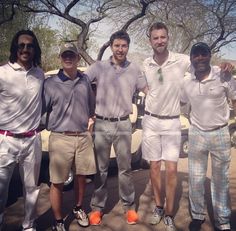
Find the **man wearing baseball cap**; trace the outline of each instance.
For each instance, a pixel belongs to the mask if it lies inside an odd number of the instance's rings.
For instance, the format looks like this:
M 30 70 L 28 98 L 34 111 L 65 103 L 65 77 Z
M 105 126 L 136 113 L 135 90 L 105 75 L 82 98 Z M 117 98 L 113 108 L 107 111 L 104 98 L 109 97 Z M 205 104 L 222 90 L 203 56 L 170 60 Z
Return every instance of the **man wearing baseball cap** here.
M 65 231 L 65 229 L 62 212 L 62 194 L 64 182 L 68 178 L 70 170 L 73 168 L 75 179 L 74 185 L 75 195 L 75 205 L 73 212 L 77 221 L 80 226 L 85 227 L 89 225 L 88 217 L 82 207 L 82 203 L 85 189 L 85 175 L 96 174 L 95 158 L 94 158 L 92 138 L 88 128 L 88 120 L 94 116 L 95 102 L 94 95 L 92 91 L 90 83 L 87 78 L 86 75 L 77 70 L 77 65 L 80 59 L 78 51 L 76 47 L 73 43 L 64 43 L 61 48 L 59 56 L 62 66 L 57 75 L 46 80 L 44 86 L 43 102 L 47 120 L 46 124 L 47 130 L 52 131 L 49 138 L 50 176 L 51 185 L 50 190 L 50 199 L 55 219 L 52 229 L 54 231 Z
M 228 103 L 228 99 L 232 100 L 235 113 L 236 109 L 236 81 L 224 72 L 218 67 L 210 65 L 211 57 L 211 48 L 205 43 L 200 42 L 193 45 L 190 52 L 190 59 L 192 67 L 191 75 L 187 77 L 184 81 L 181 101 L 185 103 L 190 103 L 191 108 L 190 117 L 191 125 L 189 129 L 189 151 L 188 155 L 189 167 L 189 197 L 192 220 L 189 226 L 189 231 L 201 231 L 201 226 L 205 220 L 205 206 L 204 199 L 205 187 L 204 185 L 206 177 L 208 157 L 210 152 L 211 157 L 212 170 L 211 183 L 211 195 L 214 217 L 214 222 L 215 230 L 230 230 L 230 218 L 231 212 L 229 194 L 229 178 L 230 154 L 231 145 L 230 144 L 230 137 L 228 127 L 228 123 L 230 112 Z

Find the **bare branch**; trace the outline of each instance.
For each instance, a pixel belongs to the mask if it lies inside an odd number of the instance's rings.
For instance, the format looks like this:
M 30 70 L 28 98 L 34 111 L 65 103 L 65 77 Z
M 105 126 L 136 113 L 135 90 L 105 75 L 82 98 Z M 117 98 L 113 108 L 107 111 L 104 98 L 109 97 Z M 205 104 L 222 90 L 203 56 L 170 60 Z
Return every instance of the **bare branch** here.
M 1 8 L 2 12 L 1 11 L 0 25 L 1 25 L 12 20 L 13 20 L 14 16 L 15 16 L 14 1 L 11 4 L 7 4 L 6 6 L 3 2 L 1 5 L 2 5 L 2 10 Z M 7 15 L 6 17 L 6 11 L 8 7 L 8 5 L 9 5 L 10 9 L 10 15 Z
M 153 3 L 154 2 L 156 1 L 154 0 L 140 0 L 140 3 L 142 6 L 140 13 L 139 13 L 135 15 L 125 23 L 121 29 L 126 31 L 131 24 L 144 16 L 145 16 L 147 8 L 148 8 L 149 4 Z M 103 55 L 105 51 L 109 46 L 110 44 L 108 40 L 107 42 L 103 44 L 103 45 L 99 51 L 97 58 L 97 60 L 101 60 Z

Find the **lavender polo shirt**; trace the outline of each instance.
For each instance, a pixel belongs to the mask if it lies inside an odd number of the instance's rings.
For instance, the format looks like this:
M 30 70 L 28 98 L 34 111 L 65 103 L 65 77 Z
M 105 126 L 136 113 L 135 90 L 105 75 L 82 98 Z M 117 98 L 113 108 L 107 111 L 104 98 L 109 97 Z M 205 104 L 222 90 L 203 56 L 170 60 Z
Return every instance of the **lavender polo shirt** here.
M 14 133 L 21 133 L 36 129 L 39 125 L 41 117 L 42 99 L 41 101 L 42 90 L 44 78 L 44 74 L 42 70 L 37 67 L 33 67 L 27 71 L 17 63 L 12 64 L 10 62 L 0 67 L 0 129 L 10 131 Z
M 72 80 L 63 74 L 63 70 L 60 70 L 57 76 L 51 77 L 46 80 L 44 84 L 43 105 L 43 113 L 47 112 L 46 126 L 48 130 L 56 132 L 73 131 L 77 131 L 82 132 L 87 131 L 89 117 L 94 116 L 94 107 L 95 103 L 94 94 L 87 76 L 78 71 L 77 79 Z
M 112 63 L 111 59 L 104 61 L 98 61 L 91 65 L 86 72 L 91 82 L 92 81 L 96 81 L 97 86 L 96 103 L 96 114 L 105 117 L 114 118 L 126 116 L 132 113 L 132 98 L 135 91 L 143 89 L 146 85 L 146 81 L 139 67 L 133 63 L 126 60 L 123 66 L 117 66 Z

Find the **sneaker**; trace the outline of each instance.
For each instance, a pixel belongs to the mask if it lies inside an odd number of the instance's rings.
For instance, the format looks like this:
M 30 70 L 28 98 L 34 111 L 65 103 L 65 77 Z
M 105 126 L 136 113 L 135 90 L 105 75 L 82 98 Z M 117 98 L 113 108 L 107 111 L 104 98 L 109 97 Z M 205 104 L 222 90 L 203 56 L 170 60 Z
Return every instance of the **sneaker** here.
M 73 213 L 76 219 L 78 224 L 82 227 L 88 227 L 89 225 L 89 220 L 87 215 L 84 210 L 81 209 L 77 210 L 73 209 Z
M 222 230 L 216 227 L 215 226 L 214 231 L 231 231 L 231 229 L 224 229 Z
M 149 222 L 151 225 L 157 225 L 159 222 L 160 224 L 160 222 L 164 215 L 164 209 L 162 208 L 155 207 L 155 208 Z
M 166 230 L 169 231 L 177 231 L 177 230 L 175 226 L 173 218 L 170 216 L 164 216 L 163 220 L 165 225 L 166 225 Z
M 89 219 L 90 225 L 94 225 L 94 226 L 102 224 L 101 223 L 102 217 L 102 213 L 99 211 L 92 211 L 89 216 Z
M 66 231 L 66 230 L 63 223 L 58 223 L 56 222 L 52 227 L 52 231 Z
M 36 231 L 36 229 L 37 231 L 36 226 L 35 226 L 28 228 L 23 228 L 22 226 L 22 231 Z M 1 227 L 0 225 L 0 229 L 1 231 Z
M 126 214 L 127 223 L 131 225 L 136 224 L 138 220 L 138 215 L 136 211 L 134 210 L 128 210 Z
M 200 231 L 201 230 L 201 226 L 204 222 L 206 220 L 194 219 L 190 222 L 189 227 L 189 231 Z

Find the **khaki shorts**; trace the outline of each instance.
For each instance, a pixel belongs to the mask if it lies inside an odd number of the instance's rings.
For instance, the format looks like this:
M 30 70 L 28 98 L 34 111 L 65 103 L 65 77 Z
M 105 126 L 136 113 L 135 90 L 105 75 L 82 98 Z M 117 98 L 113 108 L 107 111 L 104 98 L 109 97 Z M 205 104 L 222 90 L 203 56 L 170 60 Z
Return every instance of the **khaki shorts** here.
M 85 132 L 78 136 L 69 136 L 59 133 L 51 132 L 49 139 L 49 151 L 50 165 L 49 163 L 50 181 L 53 183 L 57 184 L 65 182 L 68 177 L 70 170 L 73 169 L 76 175 L 88 175 L 95 174 L 96 172 L 95 156 L 94 156 L 92 136 L 89 132 Z

